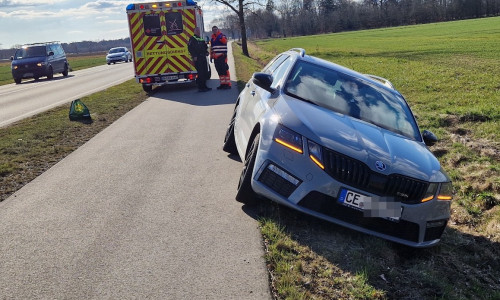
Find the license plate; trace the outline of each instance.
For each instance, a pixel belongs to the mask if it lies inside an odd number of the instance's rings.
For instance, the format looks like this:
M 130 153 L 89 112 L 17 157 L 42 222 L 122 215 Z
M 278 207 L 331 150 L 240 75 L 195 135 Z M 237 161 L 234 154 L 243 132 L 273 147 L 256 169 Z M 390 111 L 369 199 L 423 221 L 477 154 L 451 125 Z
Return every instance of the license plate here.
M 365 206 L 365 205 L 371 201 L 371 197 L 366 196 L 346 189 L 342 189 L 338 198 L 338 202 L 346 206 L 354 208 L 358 210 L 363 210 Z
M 166 81 L 173 80 L 177 80 L 178 78 L 178 76 L 176 75 L 172 75 L 168 76 L 165 76 L 161 78 Z

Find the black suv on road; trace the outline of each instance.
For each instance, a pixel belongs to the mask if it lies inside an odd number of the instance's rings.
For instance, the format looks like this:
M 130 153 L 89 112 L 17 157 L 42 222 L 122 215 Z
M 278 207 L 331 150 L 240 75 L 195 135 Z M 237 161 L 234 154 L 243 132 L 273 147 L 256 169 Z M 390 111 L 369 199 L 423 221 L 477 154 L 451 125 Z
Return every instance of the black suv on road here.
M 27 44 L 16 50 L 15 55 L 11 57 L 12 62 L 11 66 L 13 79 L 17 84 L 21 83 L 23 78 L 33 78 L 37 80 L 41 77 L 45 76 L 49 79 L 52 79 L 55 73 L 61 73 L 65 76 L 68 76 L 69 66 L 65 53 L 60 43 L 56 42 L 46 42 L 44 43 Z

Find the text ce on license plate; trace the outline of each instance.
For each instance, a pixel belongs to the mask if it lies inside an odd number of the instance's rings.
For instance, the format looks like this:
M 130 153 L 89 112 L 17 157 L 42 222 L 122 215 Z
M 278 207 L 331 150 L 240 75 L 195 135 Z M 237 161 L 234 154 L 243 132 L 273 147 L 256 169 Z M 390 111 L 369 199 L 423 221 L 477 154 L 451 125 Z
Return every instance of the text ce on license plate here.
M 371 197 L 360 194 L 346 189 L 342 189 L 338 198 L 338 202 L 346 206 L 354 208 L 359 210 L 363 210 L 367 203 L 371 202 Z

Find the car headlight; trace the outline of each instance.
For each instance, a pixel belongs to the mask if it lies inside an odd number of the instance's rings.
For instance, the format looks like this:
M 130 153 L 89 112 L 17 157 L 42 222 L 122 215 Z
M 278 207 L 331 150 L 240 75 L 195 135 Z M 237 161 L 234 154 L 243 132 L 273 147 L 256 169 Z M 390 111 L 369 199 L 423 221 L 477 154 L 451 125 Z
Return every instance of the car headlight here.
M 444 182 L 446 183 L 441 183 L 440 189 L 437 198 L 438 200 L 447 201 L 448 201 L 452 200 L 453 196 L 453 187 L 451 182 Z
M 452 183 L 450 182 L 445 182 L 443 183 L 430 183 L 426 192 L 424 196 L 421 200 L 422 203 L 425 202 L 432 200 L 435 196 L 438 189 L 439 187 L 439 192 L 437 195 L 437 199 L 443 201 L 448 201 L 452 200 L 453 194 L 453 190 Z
M 322 169 L 325 169 L 322 156 L 322 150 L 321 146 L 309 140 L 307 142 L 308 146 L 309 156 L 312 161 Z
M 45 63 L 44 62 L 40 62 L 36 64 L 38 65 L 36 66 L 41 67 L 45 65 Z
M 15 70 L 19 69 L 18 68 L 18 66 L 16 65 L 11 67 Z
M 274 138 L 274 141 L 290 149 L 302 154 L 304 152 L 303 149 L 303 145 L 302 136 L 299 134 L 279 124 L 276 130 Z
M 421 200 L 422 204 L 423 202 L 427 202 L 431 200 L 435 197 L 438 186 L 438 183 L 430 183 L 424 196 Z

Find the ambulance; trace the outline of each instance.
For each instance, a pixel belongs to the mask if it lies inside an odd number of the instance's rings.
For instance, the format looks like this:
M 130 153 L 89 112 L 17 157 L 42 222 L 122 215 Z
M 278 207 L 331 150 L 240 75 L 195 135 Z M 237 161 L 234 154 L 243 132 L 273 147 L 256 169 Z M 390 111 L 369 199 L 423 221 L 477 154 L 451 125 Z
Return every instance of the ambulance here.
M 197 74 L 194 64 L 188 51 L 188 42 L 197 26 L 199 28 L 203 38 L 208 40 L 204 35 L 203 13 L 200 7 L 192 0 L 177 0 L 175 1 L 167 1 L 130 4 L 126 7 L 133 56 L 135 76 L 137 82 L 142 84 L 144 91 L 151 92 L 154 86 L 159 86 L 171 84 L 186 84 L 195 82 Z M 209 75 L 211 74 L 209 66 Z

